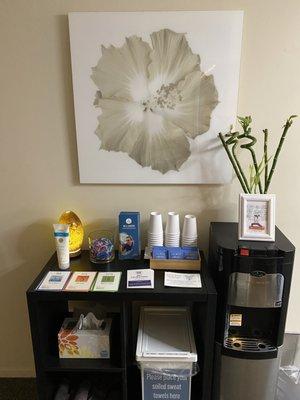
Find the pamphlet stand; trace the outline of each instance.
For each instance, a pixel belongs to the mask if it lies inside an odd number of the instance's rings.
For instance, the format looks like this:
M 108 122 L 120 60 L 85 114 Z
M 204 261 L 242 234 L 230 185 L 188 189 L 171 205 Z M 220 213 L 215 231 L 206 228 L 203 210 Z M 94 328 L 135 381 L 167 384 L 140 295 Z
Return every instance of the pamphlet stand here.
M 198 356 L 199 372 L 192 380 L 192 400 L 210 400 L 211 394 L 215 317 L 217 295 L 203 255 L 201 253 L 201 268 L 202 288 L 173 288 L 164 286 L 164 271 L 156 270 L 155 275 L 154 289 L 126 289 L 126 273 L 128 269 L 149 268 L 149 260 L 127 261 L 117 259 L 106 265 L 96 265 L 90 262 L 88 251 L 83 251 L 80 257 L 71 260 L 71 271 L 123 271 L 118 292 L 91 292 L 41 291 L 35 290 L 47 272 L 58 269 L 56 254 L 54 254 L 27 291 L 27 298 L 36 371 L 38 396 L 38 400 L 49 400 L 53 398 L 59 384 L 65 377 L 77 382 L 86 378 L 98 380 L 112 380 L 118 382 L 120 386 L 120 400 L 135 399 L 142 400 L 140 373 L 135 358 L 138 327 L 138 315 L 140 307 L 146 305 L 190 306 Z M 99 303 L 103 306 L 112 306 L 119 311 L 114 319 L 111 342 L 111 359 L 60 359 L 58 355 L 57 334 L 65 317 L 70 316 L 70 304 L 74 301 Z

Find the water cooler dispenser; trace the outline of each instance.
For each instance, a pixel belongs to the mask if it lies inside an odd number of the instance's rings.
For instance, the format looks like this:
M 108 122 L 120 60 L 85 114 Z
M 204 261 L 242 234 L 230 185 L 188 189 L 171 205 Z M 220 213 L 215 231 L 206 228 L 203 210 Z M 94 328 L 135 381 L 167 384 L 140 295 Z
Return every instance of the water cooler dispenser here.
M 274 400 L 284 333 L 290 289 L 295 249 L 291 242 L 276 227 L 276 237 L 273 243 L 268 242 L 238 241 L 238 226 L 234 223 L 212 223 L 210 231 L 209 265 L 213 275 L 218 294 L 218 300 L 215 345 L 213 400 Z

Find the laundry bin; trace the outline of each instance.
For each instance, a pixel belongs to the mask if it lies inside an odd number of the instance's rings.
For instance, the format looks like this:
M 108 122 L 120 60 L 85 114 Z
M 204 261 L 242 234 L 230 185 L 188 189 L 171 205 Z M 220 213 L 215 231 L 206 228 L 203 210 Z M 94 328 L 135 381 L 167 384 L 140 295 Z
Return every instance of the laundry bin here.
M 192 325 L 190 311 L 188 307 L 142 307 L 141 309 L 136 352 L 136 360 L 138 363 L 141 371 L 142 391 L 143 400 L 166 399 L 173 400 L 189 400 L 191 395 L 191 378 L 197 371 L 197 354 Z

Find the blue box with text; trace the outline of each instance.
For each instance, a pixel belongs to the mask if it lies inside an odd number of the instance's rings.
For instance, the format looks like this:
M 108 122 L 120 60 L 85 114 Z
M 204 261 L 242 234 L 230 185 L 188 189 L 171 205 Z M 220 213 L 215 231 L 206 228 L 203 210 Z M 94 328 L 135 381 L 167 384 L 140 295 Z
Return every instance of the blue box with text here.
M 140 212 L 125 212 L 121 211 L 119 215 L 119 260 L 130 259 L 140 259 L 141 254 L 140 233 Z

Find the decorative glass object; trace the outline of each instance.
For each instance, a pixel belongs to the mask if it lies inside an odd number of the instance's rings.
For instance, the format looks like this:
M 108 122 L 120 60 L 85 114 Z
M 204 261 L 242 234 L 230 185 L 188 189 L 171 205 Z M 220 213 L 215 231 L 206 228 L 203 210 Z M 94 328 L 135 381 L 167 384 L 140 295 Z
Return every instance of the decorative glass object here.
M 113 260 L 115 256 L 114 237 L 113 232 L 105 230 L 98 230 L 90 233 L 88 238 L 90 255 L 90 261 L 94 263 L 107 263 Z
M 81 252 L 84 235 L 84 232 L 82 223 L 79 217 L 72 211 L 66 211 L 60 216 L 59 221 L 59 223 L 64 224 L 68 224 L 70 227 L 70 232 L 69 247 L 70 257 L 74 257 L 78 256 Z

